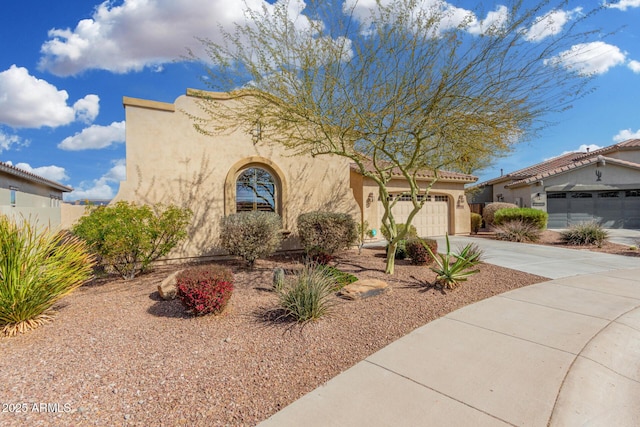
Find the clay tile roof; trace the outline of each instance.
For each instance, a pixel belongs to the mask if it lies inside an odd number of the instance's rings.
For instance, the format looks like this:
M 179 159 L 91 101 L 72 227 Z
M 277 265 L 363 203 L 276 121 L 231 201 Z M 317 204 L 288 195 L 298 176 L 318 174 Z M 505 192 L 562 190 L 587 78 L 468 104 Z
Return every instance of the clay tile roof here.
M 491 185 L 499 181 L 509 180 L 514 181 L 506 186 L 514 186 L 534 182 L 539 179 L 587 165 L 597 161 L 598 156 L 602 156 L 606 161 L 614 163 L 633 167 L 640 166 L 634 163 L 622 160 L 605 157 L 606 154 L 627 149 L 635 149 L 640 147 L 640 139 L 631 139 L 610 146 L 587 152 L 576 152 L 568 153 L 549 159 L 545 161 L 501 176 L 475 185 L 477 186 Z
M 478 178 L 472 175 L 449 171 L 440 170 L 438 173 L 440 180 L 466 182 L 475 182 Z M 424 170 L 416 174 L 417 178 L 428 179 L 433 179 L 435 175 L 432 170 Z M 391 171 L 393 177 L 404 178 L 398 168 L 393 168 Z M 375 170 L 372 162 L 366 162 L 365 165 L 367 171 L 374 172 Z M 359 168 L 356 163 L 352 163 L 350 168 L 354 171 L 359 173 Z
M 7 173 L 14 176 L 51 187 L 63 192 L 69 192 L 73 191 L 73 188 L 61 184 L 24 170 L 16 167 L 7 163 L 0 162 L 0 171 Z

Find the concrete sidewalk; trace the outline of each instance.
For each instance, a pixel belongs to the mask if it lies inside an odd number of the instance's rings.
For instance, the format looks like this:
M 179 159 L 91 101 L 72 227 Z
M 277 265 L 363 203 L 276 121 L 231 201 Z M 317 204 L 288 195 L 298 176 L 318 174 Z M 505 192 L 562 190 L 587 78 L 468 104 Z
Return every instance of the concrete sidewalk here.
M 484 248 L 487 262 L 555 278 L 550 281 L 514 290 L 465 307 L 419 328 L 362 361 L 264 421 L 261 426 L 496 426 L 502 425 L 543 426 L 593 425 L 598 426 L 640 426 L 640 326 L 640 259 L 533 245 L 526 245 L 454 236 L 451 240 L 454 247 L 474 241 Z

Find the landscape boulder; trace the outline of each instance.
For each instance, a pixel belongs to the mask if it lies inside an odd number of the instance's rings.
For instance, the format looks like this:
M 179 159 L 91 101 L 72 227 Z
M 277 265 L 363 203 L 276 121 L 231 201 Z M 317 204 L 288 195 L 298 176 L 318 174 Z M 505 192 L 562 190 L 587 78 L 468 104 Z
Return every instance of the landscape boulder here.
M 158 285 L 158 292 L 160 296 L 163 300 L 171 300 L 176 298 L 176 277 L 184 270 L 181 269 L 174 272 L 164 279 L 161 284 Z
M 338 295 L 346 299 L 354 300 L 363 299 L 389 292 L 391 289 L 386 282 L 378 279 L 362 279 L 345 286 L 341 289 Z

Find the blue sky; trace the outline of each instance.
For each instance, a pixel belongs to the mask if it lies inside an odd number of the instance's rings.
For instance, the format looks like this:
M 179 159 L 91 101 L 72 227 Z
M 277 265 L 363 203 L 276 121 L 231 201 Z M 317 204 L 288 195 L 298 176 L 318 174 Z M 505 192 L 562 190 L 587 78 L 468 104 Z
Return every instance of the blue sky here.
M 76 190 L 65 199 L 109 199 L 117 193 L 119 182 L 125 178 L 125 156 L 123 96 L 172 102 L 189 88 L 207 88 L 200 79 L 201 67 L 181 60 L 187 46 L 197 50 L 200 46 L 193 37 L 218 38 L 217 23 L 229 29 L 232 22 L 243 20 L 243 2 L 234 0 L 131 0 L 104 2 L 60 0 L 54 3 L 43 0 L 6 0 L 0 4 L 0 160 L 72 187 Z M 574 103 L 574 108 L 550 119 L 559 123 L 545 130 L 533 141 L 519 145 L 511 156 L 497 161 L 492 167 L 477 173 L 482 180 L 494 177 L 502 170 L 509 172 L 566 152 L 606 146 L 630 138 L 640 137 L 640 0 L 621 0 L 596 16 L 588 24 L 614 34 L 604 39 L 594 35 L 583 64 L 596 74 L 594 81 L 595 92 Z M 571 1 L 565 9 L 556 11 L 555 21 L 559 23 L 573 19 L 583 6 L 585 10 L 593 8 L 597 1 Z M 501 1 L 484 1 L 485 10 L 498 10 Z M 451 4 L 462 9 L 473 2 L 450 0 Z M 264 0 L 246 0 L 249 7 L 260 7 Z M 371 4 L 373 0 L 360 0 L 361 5 Z

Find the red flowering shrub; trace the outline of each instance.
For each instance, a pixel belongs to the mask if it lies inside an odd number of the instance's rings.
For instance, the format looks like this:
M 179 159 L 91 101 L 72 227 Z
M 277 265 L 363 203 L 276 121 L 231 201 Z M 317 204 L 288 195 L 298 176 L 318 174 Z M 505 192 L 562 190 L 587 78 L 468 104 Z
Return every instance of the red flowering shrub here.
M 430 264 L 433 260 L 427 248 L 428 246 L 434 254 L 437 253 L 437 241 L 432 239 L 413 238 L 408 240 L 405 245 L 408 258 L 410 258 L 411 264 L 420 265 Z
M 183 306 L 194 314 L 198 316 L 212 313 L 217 314 L 223 311 L 232 295 L 233 289 L 233 274 L 229 269 L 218 266 L 203 266 L 186 269 L 176 277 L 177 298 L 182 302 Z
M 327 265 L 335 259 L 335 256 L 323 251 L 311 251 L 310 256 L 311 260 L 316 263 L 322 265 Z

